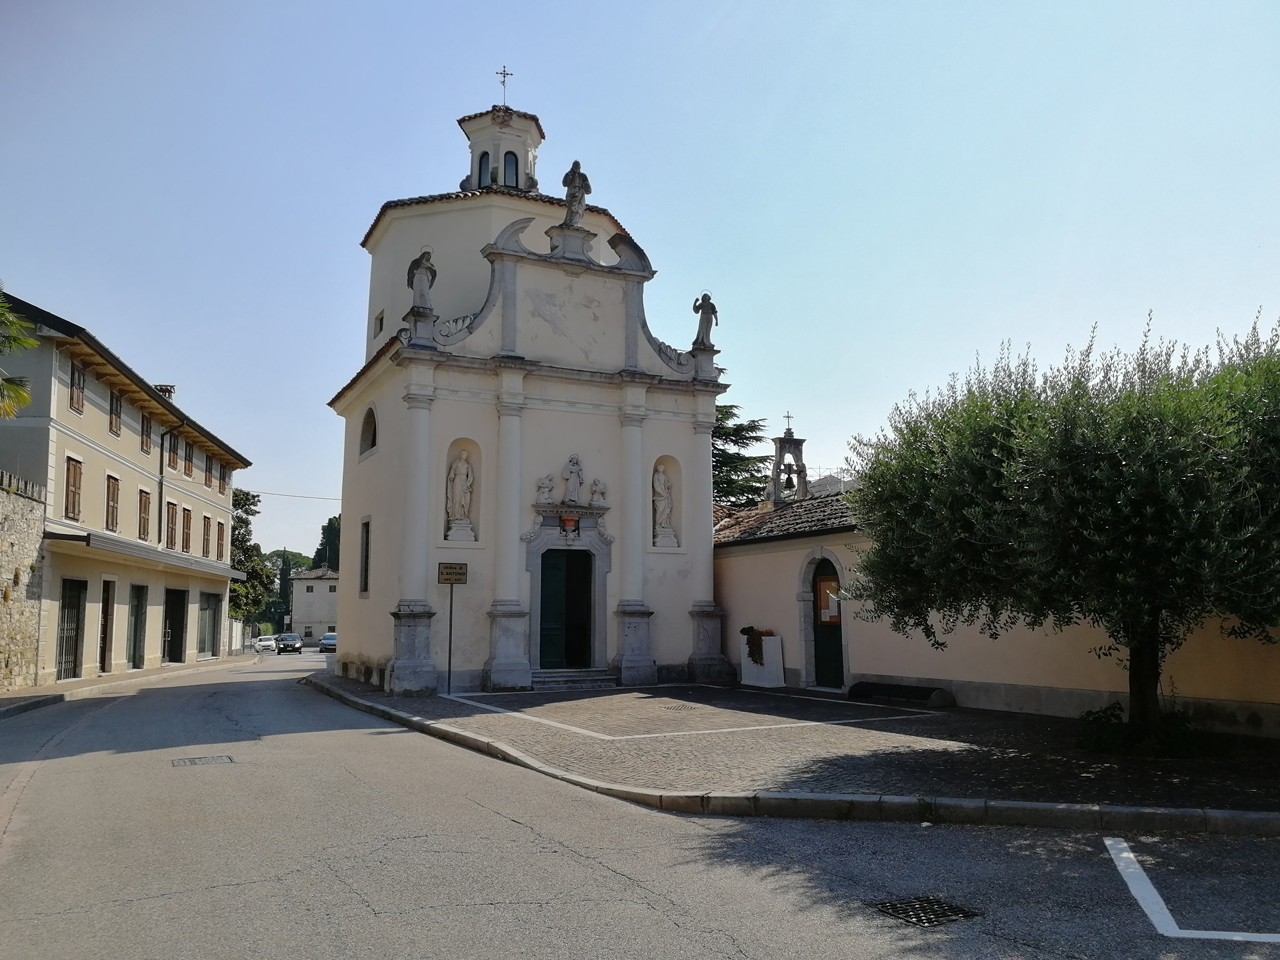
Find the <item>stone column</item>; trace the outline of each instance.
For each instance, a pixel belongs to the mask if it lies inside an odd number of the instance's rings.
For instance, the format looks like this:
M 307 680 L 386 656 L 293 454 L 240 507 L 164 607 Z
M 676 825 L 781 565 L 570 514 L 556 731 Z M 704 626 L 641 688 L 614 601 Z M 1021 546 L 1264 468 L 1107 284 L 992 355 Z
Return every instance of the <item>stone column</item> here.
M 619 625 L 619 653 L 616 661 L 622 685 L 654 684 L 657 679 L 656 665 L 651 650 L 649 620 L 653 613 L 644 601 L 644 569 L 648 543 L 652 535 L 650 489 L 651 478 L 644 460 L 642 425 L 645 418 L 645 386 L 628 384 L 624 388 L 623 410 L 621 416 L 622 431 L 623 507 L 621 538 L 622 574 L 620 588 L 621 595 L 616 612 Z
M 732 683 L 737 673 L 722 651 L 722 610 L 714 603 L 713 548 L 712 429 L 714 422 L 714 397 L 711 397 L 711 415 L 703 410 L 693 425 L 695 436 L 694 456 L 687 470 L 684 537 L 692 570 L 691 580 L 694 600 L 690 615 L 692 619 L 693 641 L 688 666 L 690 681 L 701 683 Z
M 528 689 L 532 684 L 528 647 L 528 612 L 521 600 L 521 562 L 524 545 L 520 538 L 523 500 L 521 435 L 523 400 L 523 370 L 500 370 L 497 483 L 497 500 L 495 595 L 490 608 L 490 656 L 485 665 L 485 685 L 488 690 Z
M 431 619 L 435 613 L 428 601 L 432 554 L 431 505 L 430 493 L 432 472 L 430 411 L 434 396 L 433 373 L 435 364 L 411 363 L 406 368 L 407 381 L 404 398 L 407 408 L 404 448 L 404 506 L 400 571 L 400 599 L 393 614 L 395 651 L 387 672 L 386 687 L 394 695 L 410 695 L 435 692 L 437 681 L 431 650 Z

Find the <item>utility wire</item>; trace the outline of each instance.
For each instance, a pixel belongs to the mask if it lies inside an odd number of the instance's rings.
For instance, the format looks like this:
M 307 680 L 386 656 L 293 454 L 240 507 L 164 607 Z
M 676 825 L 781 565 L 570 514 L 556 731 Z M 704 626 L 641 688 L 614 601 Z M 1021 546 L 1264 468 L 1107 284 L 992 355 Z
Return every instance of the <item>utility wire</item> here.
M 280 493 L 248 490 L 247 492 L 259 495 L 278 496 L 282 497 L 336 501 L 340 502 L 342 498 L 326 497 Z

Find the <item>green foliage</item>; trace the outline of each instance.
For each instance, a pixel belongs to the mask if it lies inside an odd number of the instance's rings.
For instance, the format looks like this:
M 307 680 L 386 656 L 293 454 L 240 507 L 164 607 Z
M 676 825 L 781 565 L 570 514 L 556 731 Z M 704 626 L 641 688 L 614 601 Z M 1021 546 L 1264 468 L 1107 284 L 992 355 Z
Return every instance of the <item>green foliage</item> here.
M 315 553 L 312 558 L 310 568 L 315 569 L 319 568 L 322 564 L 326 564 L 331 571 L 337 572 L 339 568 L 340 540 L 340 528 L 341 516 L 336 516 L 328 519 L 322 527 L 320 542 Z
M 724 404 L 716 406 L 716 422 L 712 432 L 713 499 L 715 503 L 734 508 L 752 506 L 764 498 L 768 482 L 766 465 L 772 460 L 769 455 L 751 455 L 743 452 L 764 440 L 764 419 L 739 420 L 738 413 L 740 409 L 739 405 Z
M 3 285 L 0 283 L 0 356 L 8 355 L 23 349 L 38 347 L 38 341 L 25 335 L 24 331 L 34 326 L 13 311 L 3 295 Z M 18 410 L 31 402 L 29 379 L 23 377 L 9 376 L 0 368 L 0 419 L 16 418 Z
M 859 484 L 847 497 L 873 544 L 860 560 L 854 592 L 870 618 L 886 617 L 897 632 L 922 635 L 938 648 L 959 623 L 974 624 L 993 638 L 1017 624 L 1062 628 L 1082 621 L 1104 630 L 1109 641 L 1094 652 L 1103 657 L 1125 652 L 1129 675 L 1131 724 L 1152 731 L 1160 725 L 1159 681 L 1163 658 L 1209 617 L 1226 617 L 1230 634 L 1275 642 L 1269 631 L 1280 619 L 1280 333 L 1262 341 L 1255 327 L 1246 341 L 1220 342 L 1218 361 L 1145 338 L 1137 353 L 1095 356 L 1092 345 L 1041 376 L 1028 358 L 1013 359 L 1004 351 L 991 370 L 977 368 L 936 395 L 895 407 L 887 430 L 872 439 L 856 438 L 851 445 Z
M 245 582 L 233 581 L 230 588 L 229 614 L 233 617 L 245 619 L 250 618 L 258 612 L 266 601 L 272 588 L 274 577 L 264 560 L 260 546 L 253 541 L 251 518 L 259 514 L 260 496 L 237 488 L 232 493 L 233 515 L 230 558 L 232 568 L 247 574 Z

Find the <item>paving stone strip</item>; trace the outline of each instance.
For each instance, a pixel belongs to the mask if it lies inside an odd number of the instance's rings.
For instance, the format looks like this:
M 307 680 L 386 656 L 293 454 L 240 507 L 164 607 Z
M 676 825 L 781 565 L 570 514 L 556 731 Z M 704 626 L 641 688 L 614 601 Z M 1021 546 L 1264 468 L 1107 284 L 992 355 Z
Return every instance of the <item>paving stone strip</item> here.
M 844 820 L 867 820 L 1102 830 L 1116 832 L 1165 832 L 1280 837 L 1280 812 L 1249 811 L 911 796 L 747 790 L 678 790 L 612 783 L 550 765 L 501 739 L 461 728 L 459 722 L 491 721 L 511 714 L 476 717 L 457 701 L 442 697 L 414 698 L 413 705 L 438 716 L 426 717 L 362 697 L 344 687 L 354 685 L 322 672 L 304 678 L 303 683 L 351 707 L 432 736 L 481 752 L 594 792 L 672 812 L 741 817 L 752 816 Z

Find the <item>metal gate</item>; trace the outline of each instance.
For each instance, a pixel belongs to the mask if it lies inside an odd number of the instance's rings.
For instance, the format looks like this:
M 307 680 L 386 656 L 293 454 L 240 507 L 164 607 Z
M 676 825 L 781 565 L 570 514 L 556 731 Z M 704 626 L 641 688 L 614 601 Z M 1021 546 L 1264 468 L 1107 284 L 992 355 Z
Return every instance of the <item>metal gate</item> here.
M 88 581 L 75 579 L 63 579 L 60 605 L 56 665 L 56 680 L 79 678 L 81 673 Z

